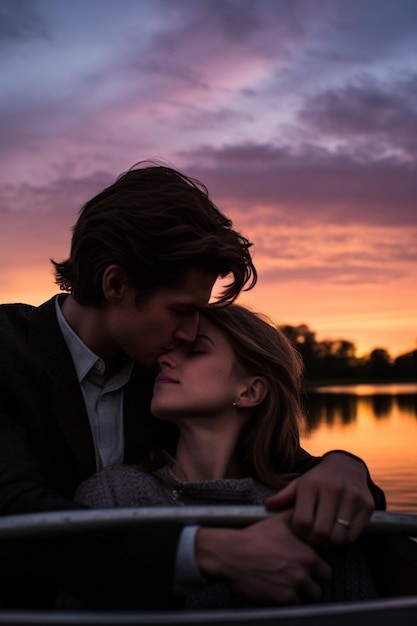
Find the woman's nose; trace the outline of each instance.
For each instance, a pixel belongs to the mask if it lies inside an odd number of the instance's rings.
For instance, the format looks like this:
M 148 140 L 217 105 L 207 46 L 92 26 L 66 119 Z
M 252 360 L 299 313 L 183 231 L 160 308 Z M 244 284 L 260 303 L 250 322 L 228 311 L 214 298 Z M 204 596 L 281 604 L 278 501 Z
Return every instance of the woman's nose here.
M 165 353 L 161 355 L 157 358 L 157 363 L 159 367 L 159 368 L 166 367 L 175 367 L 176 362 L 174 356 L 174 351 L 172 350 L 170 351 Z

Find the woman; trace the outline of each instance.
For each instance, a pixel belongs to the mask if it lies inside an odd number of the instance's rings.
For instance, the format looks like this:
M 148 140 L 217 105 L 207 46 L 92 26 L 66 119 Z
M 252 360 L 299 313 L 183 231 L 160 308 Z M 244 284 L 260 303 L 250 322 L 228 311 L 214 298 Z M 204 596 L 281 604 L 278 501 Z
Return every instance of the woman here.
M 301 358 L 282 333 L 263 317 L 237 305 L 225 307 L 210 305 L 201 314 L 197 339 L 191 344 L 184 343 L 159 358 L 159 371 L 153 390 L 152 413 L 162 421 L 158 439 L 161 444 L 141 467 L 115 466 L 105 469 L 80 486 L 75 499 L 94 507 L 175 505 L 194 504 L 262 504 L 271 496 L 270 503 L 292 505 L 287 521 L 296 533 L 307 541 L 318 544 L 326 539 L 334 543 L 342 543 L 356 539 L 366 523 L 373 509 L 372 495 L 368 488 L 369 478 L 365 466 L 346 454 L 338 454 L 336 463 L 331 452 L 321 463 L 317 475 L 325 486 L 314 489 L 299 489 L 292 470 L 299 447 L 299 426 L 303 416 L 300 399 L 302 372 Z M 199 594 L 191 594 L 187 606 L 227 606 L 241 604 L 241 599 L 233 598 L 222 585 L 215 585 Z M 344 488 L 326 498 L 326 492 L 336 476 L 336 481 L 347 472 L 344 483 L 354 482 L 353 491 Z M 173 423 L 179 432 L 176 451 L 164 447 L 164 436 Z M 341 596 L 335 586 L 328 597 Z M 375 495 L 380 497 L 383 507 L 383 495 L 372 485 Z M 214 599 L 205 595 L 214 592 Z M 342 597 L 350 596 L 344 589 Z M 330 476 L 322 480 L 328 470 Z

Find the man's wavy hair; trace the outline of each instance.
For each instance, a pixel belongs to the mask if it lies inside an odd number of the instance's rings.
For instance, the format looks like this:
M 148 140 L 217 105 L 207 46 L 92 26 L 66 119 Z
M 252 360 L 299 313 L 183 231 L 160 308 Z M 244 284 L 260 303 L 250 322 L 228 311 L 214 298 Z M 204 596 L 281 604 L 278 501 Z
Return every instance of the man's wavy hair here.
M 241 291 L 252 289 L 258 277 L 249 252 L 251 243 L 232 228 L 232 222 L 210 201 L 207 189 L 202 183 L 168 167 L 151 162 L 140 162 L 118 178 L 116 182 L 88 201 L 81 210 L 73 230 L 70 257 L 59 264 L 53 260 L 56 281 L 61 290 L 70 292 L 77 302 L 84 305 L 99 306 L 103 301 L 102 282 L 103 274 L 108 265 L 117 264 L 125 270 L 130 285 L 147 295 L 162 287 L 180 285 L 189 269 L 198 268 L 228 280 L 217 297 L 217 303 L 226 304 L 233 302 Z

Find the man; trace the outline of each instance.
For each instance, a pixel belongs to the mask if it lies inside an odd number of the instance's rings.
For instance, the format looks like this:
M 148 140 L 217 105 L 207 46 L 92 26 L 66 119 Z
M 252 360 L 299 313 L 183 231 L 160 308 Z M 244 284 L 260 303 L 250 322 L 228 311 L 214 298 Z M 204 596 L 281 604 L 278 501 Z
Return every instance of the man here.
M 81 508 L 72 498 L 78 484 L 97 470 L 113 463 L 141 462 L 151 448 L 153 420 L 148 408 L 156 358 L 178 342 L 194 340 L 201 308 L 207 304 L 217 277 L 228 278 L 219 300 L 224 306 L 233 301 L 243 288 L 251 289 L 256 281 L 256 272 L 249 252 L 250 242 L 232 229 L 232 223 L 212 204 L 204 186 L 167 167 L 140 164 L 85 204 L 74 227 L 70 257 L 62 263 L 53 262 L 58 285 L 66 292 L 37 308 L 22 304 L 0 306 L 0 514 L 9 514 Z M 321 581 L 329 577 L 329 568 L 310 546 L 298 539 L 290 529 L 286 516 L 282 514 L 242 532 L 229 529 L 183 529 L 177 525 L 131 528 L 120 531 L 86 533 L 52 540 L 17 540 L 0 543 L 2 568 L 3 606 L 52 606 L 58 588 L 85 598 L 87 605 L 114 608 L 160 608 L 172 606 L 175 593 L 191 573 L 191 581 L 206 576 L 226 580 L 237 589 L 262 601 L 277 603 L 319 598 Z M 368 476 L 364 465 L 345 456 L 343 463 L 354 465 L 359 480 L 366 484 Z M 299 472 L 316 463 L 300 451 Z M 275 573 L 259 572 L 260 562 L 275 563 Z M 369 491 L 363 516 L 368 517 L 374 505 Z M 256 569 L 258 578 L 256 587 L 249 581 Z M 190 562 L 184 578 L 181 568 L 188 558 Z M 244 536 L 245 559 L 240 556 Z

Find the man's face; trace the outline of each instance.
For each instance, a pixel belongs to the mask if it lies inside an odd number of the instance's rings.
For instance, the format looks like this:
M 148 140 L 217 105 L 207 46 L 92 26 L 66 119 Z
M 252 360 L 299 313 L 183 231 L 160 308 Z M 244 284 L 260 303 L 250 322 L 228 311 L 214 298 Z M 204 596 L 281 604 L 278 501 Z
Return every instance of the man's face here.
M 156 291 L 142 304 L 138 303 L 136 290 L 132 288 L 126 288 L 123 299 L 120 303 L 109 310 L 107 318 L 107 330 L 116 349 L 125 353 L 140 365 L 149 366 L 155 365 L 158 357 L 174 347 L 181 341 L 192 342 L 195 338 L 199 321 L 199 309 L 207 306 L 216 277 L 212 274 L 194 268 L 187 273 L 181 286 L 170 288 L 161 288 Z

